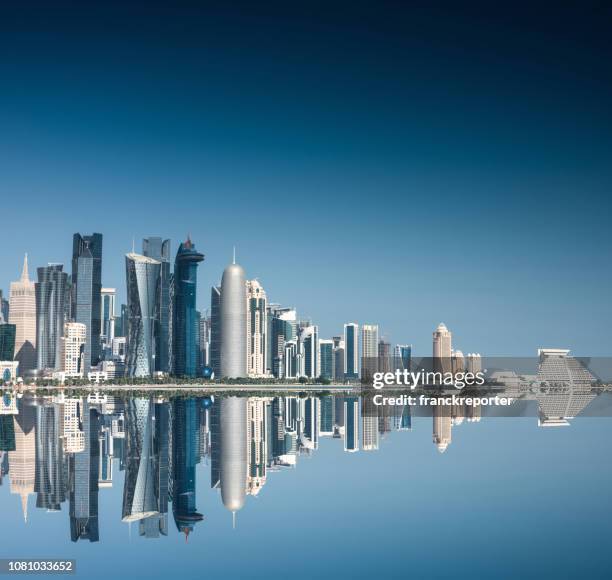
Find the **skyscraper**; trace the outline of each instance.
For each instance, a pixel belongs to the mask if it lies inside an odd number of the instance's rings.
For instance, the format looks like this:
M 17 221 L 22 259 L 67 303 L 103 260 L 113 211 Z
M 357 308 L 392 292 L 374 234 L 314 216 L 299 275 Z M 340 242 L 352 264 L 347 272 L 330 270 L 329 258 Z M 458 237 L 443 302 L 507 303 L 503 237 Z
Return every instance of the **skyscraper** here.
M 22 274 L 19 281 L 11 282 L 9 304 L 9 322 L 16 326 L 15 347 L 15 358 L 19 363 L 19 375 L 24 376 L 26 372 L 36 368 L 36 303 L 34 283 L 30 281 L 28 271 L 28 259 L 26 254 L 24 260 Z
M 221 317 L 220 313 L 221 305 L 221 290 L 220 286 L 212 286 L 211 291 L 211 305 L 210 328 L 210 359 L 209 363 L 213 370 L 215 378 L 221 378 Z
M 174 374 L 178 376 L 196 377 L 198 373 L 199 350 L 197 346 L 199 332 L 198 319 L 196 311 L 197 275 L 198 263 L 204 260 L 204 255 L 198 252 L 189 237 L 185 242 L 180 245 L 175 259 L 174 276 L 173 337 L 174 361 Z
M 361 373 L 362 379 L 369 380 L 374 372 L 378 371 L 378 352 L 379 332 L 378 325 L 364 324 L 362 325 L 361 338 L 361 350 L 362 354 L 361 363 Z
M 68 275 L 64 272 L 62 264 L 52 264 L 37 269 L 38 281 L 35 285 L 37 330 L 37 369 L 42 370 L 58 370 L 61 366 L 61 341 L 63 336 L 64 326 L 66 290 Z
M 269 346 L 268 351 L 268 365 L 274 377 L 286 376 L 285 369 L 286 365 L 284 361 L 285 346 L 287 342 L 296 338 L 297 318 L 296 310 L 292 308 L 281 307 L 278 305 L 270 305 L 268 315 L 268 328 L 269 330 L 267 340 Z
M 433 334 L 433 367 L 435 372 L 452 372 L 452 334 L 447 328 L 444 323 L 440 323 Z
M 172 342 L 170 334 L 172 309 L 170 298 L 170 284 L 172 276 L 170 270 L 171 242 L 168 238 L 164 240 L 160 237 L 149 237 L 142 240 L 142 252 L 144 256 L 158 260 L 161 265 L 160 270 L 159 303 L 160 307 L 159 322 L 159 329 L 156 335 L 156 370 L 167 373 L 171 371 L 170 365 L 171 355 L 171 346 Z
M 256 280 L 250 280 L 246 282 L 247 306 L 247 372 L 250 377 L 262 377 L 266 375 L 268 366 L 267 361 L 267 298 L 266 293 L 260 283 Z
M 333 379 L 333 341 L 321 339 L 319 342 L 319 353 L 320 351 L 319 360 L 320 368 L 319 375 L 322 379 L 329 380 Z
M 355 379 L 359 378 L 359 353 L 358 334 L 359 326 L 355 323 L 349 323 L 344 325 L 344 359 L 345 379 Z
M 319 357 L 319 349 L 318 326 L 314 325 L 308 325 L 302 329 L 300 334 L 301 354 L 303 354 L 303 363 L 300 372 L 300 376 L 304 376 L 313 379 L 318 378 L 320 372 Z
M 395 368 L 402 370 L 406 370 L 410 371 L 411 369 L 412 345 L 405 345 L 397 344 L 394 350 Z
M 0 290 L 0 324 L 4 322 L 4 323 L 8 323 L 9 319 L 9 301 L 5 298 L 1 289 Z
M 160 262 L 156 260 L 134 253 L 128 253 L 126 257 L 126 272 L 128 311 L 128 348 L 126 368 L 127 377 L 142 377 L 151 376 L 155 368 L 155 334 L 159 313 L 158 301 L 159 297 Z
M 246 293 L 245 273 L 242 267 L 235 263 L 235 258 L 233 263 L 227 266 L 223 273 L 221 287 L 221 307 L 220 311 L 221 325 L 221 376 L 230 378 L 247 377 L 246 334 L 247 330 Z
M 112 345 L 112 341 L 115 336 L 115 312 L 116 292 L 115 288 L 101 288 L 101 322 L 102 326 L 101 331 L 101 339 L 103 347 L 107 349 Z
M 9 452 L 10 478 L 10 493 L 20 495 L 24 520 L 27 522 L 28 508 L 28 496 L 34 493 L 36 461 L 36 434 L 35 430 L 36 422 L 36 410 L 33 406 L 24 404 L 23 399 L 20 404 L 19 414 L 15 419 L 15 450 Z
M 223 505 L 234 514 L 244 506 L 246 490 L 247 472 L 247 397 L 223 397 L 220 402 L 220 484 Z
M 87 331 L 87 337 L 85 348 L 84 370 L 86 374 L 91 365 L 95 365 L 99 362 L 101 349 L 100 341 L 101 329 L 102 249 L 103 234 L 95 233 L 86 237 L 76 232 L 73 237 L 72 268 L 72 275 L 71 310 L 74 321 L 85 324 Z

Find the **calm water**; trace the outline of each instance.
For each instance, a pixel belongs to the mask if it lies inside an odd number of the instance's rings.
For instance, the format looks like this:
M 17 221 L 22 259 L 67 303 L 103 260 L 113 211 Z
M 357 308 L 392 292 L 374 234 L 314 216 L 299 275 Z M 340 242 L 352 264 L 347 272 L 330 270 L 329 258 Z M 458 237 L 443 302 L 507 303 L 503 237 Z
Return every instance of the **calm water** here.
M 612 418 L 576 418 L 563 427 L 538 427 L 538 417 L 490 417 L 453 409 L 446 418 L 413 417 L 406 408 L 381 417 L 365 416 L 360 399 L 328 397 L 232 398 L 151 399 L 23 398 L 2 414 L 0 512 L 2 516 L 2 558 L 76 558 L 79 578 L 131 577 L 238 578 L 280 575 L 294 578 L 359 577 L 611 577 L 612 557 L 605 547 L 612 534 Z

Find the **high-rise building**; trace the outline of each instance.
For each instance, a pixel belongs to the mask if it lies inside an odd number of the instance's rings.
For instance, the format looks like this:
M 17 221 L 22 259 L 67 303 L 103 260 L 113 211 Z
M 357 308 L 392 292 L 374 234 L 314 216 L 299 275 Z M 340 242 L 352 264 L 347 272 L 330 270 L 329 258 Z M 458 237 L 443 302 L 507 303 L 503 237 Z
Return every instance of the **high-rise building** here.
M 16 326 L 13 324 L 0 324 L 0 361 L 13 361 L 15 353 Z
M 383 372 L 389 372 L 392 367 L 391 346 L 389 342 L 381 338 L 378 343 L 378 371 Z
M 30 281 L 28 271 L 28 259 L 26 254 L 24 260 L 22 274 L 19 281 L 11 282 L 10 289 L 10 296 L 9 323 L 14 324 L 16 328 L 15 343 L 15 358 L 19 363 L 19 374 L 23 376 L 29 371 L 34 370 L 36 366 L 36 308 L 35 285 Z
M 174 364 L 173 373 L 178 376 L 196 377 L 199 373 L 199 350 L 197 346 L 199 335 L 199 327 L 196 313 L 197 269 L 199 262 L 204 261 L 204 255 L 198 252 L 190 238 L 180 245 L 176 256 L 173 279 L 174 285 L 173 326 L 173 334 Z
M 242 267 L 235 263 L 235 258 L 233 263 L 227 266 L 223 273 L 221 287 L 221 306 L 220 310 L 221 326 L 221 376 L 229 378 L 247 377 L 246 334 L 247 330 L 246 293 L 245 273 Z
M 104 349 L 108 349 L 112 343 L 115 336 L 115 313 L 116 289 L 112 288 L 101 288 L 101 322 L 102 326 L 101 331 L 101 340 Z
M 67 377 L 84 377 L 84 366 L 83 361 L 85 354 L 85 344 L 87 333 L 86 327 L 83 323 L 67 322 L 64 326 L 61 354 L 62 369 Z
M 221 286 L 212 286 L 211 291 L 211 305 L 210 328 L 210 359 L 209 363 L 216 379 L 221 377 L 221 302 Z
M 349 323 L 344 325 L 344 360 L 345 378 L 350 380 L 359 378 L 359 340 L 358 336 L 359 326 L 355 323 Z
M 344 381 L 345 375 L 345 369 L 344 365 L 345 359 L 345 347 L 343 338 L 339 336 L 332 337 L 333 347 L 333 379 L 340 381 Z
M 300 340 L 302 359 L 302 367 L 300 370 L 300 376 L 304 376 L 308 378 L 314 379 L 318 378 L 320 373 L 319 348 L 318 326 L 314 325 L 309 325 L 302 328 L 300 335 Z
M 268 366 L 267 361 L 267 332 L 268 328 L 267 321 L 267 298 L 266 293 L 260 283 L 256 280 L 248 280 L 246 284 L 247 312 L 247 372 L 249 377 L 262 377 L 266 375 Z
M 170 300 L 171 268 L 170 262 L 171 258 L 171 240 L 158 237 L 149 237 L 142 240 L 142 252 L 144 256 L 158 260 L 161 265 L 160 269 L 159 302 L 160 306 L 159 323 L 159 329 L 156 334 L 156 370 L 167 373 L 171 371 L 170 365 L 172 341 L 170 336 L 172 309 L 172 305 Z
M 285 376 L 284 369 L 284 361 L 285 345 L 287 342 L 296 338 L 297 316 L 296 310 L 292 308 L 284 308 L 277 305 L 270 305 L 268 315 L 268 364 L 271 374 L 276 377 L 280 377 Z
M 452 372 L 452 334 L 447 328 L 444 323 L 440 323 L 433 334 L 433 367 L 435 372 Z
M 266 484 L 268 459 L 268 450 L 266 438 L 268 429 L 267 420 L 267 399 L 260 397 L 249 397 L 247 404 L 247 468 L 246 491 L 247 495 L 258 495 L 262 488 Z
M 101 346 L 100 342 L 101 328 L 102 251 L 103 234 L 96 233 L 84 236 L 76 232 L 73 237 L 71 310 L 74 321 L 85 324 L 87 331 L 87 337 L 85 347 L 84 370 L 87 374 L 91 365 L 97 365 L 100 359 Z
M 211 336 L 210 327 L 210 318 L 206 316 L 201 316 L 199 323 L 199 361 L 200 369 L 210 365 L 210 334 Z
M 160 262 L 156 260 L 134 253 L 128 253 L 126 257 L 126 271 L 128 310 L 128 325 L 126 375 L 132 377 L 144 377 L 153 375 L 155 367 L 155 332 L 159 318 L 158 297 L 159 299 Z
M 37 314 L 37 366 L 38 370 L 59 370 L 61 366 L 61 340 L 63 336 L 65 317 L 65 308 L 66 290 L 68 275 L 63 270 L 63 264 L 52 264 L 37 269 L 38 281 L 35 285 L 36 306 Z
M 372 374 L 378 370 L 378 353 L 379 331 L 378 325 L 368 324 L 363 324 L 361 330 L 361 378 L 367 380 L 371 378 Z
M 321 379 L 330 380 L 334 378 L 333 369 L 333 341 L 331 340 L 319 339 L 319 364 L 320 366 L 319 375 Z

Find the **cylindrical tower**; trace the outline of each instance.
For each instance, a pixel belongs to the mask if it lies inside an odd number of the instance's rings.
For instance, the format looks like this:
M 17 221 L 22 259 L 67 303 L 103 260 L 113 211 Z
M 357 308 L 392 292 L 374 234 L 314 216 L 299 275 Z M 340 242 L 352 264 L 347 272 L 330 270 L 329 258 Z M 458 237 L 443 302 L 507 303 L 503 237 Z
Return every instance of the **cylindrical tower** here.
M 222 275 L 220 312 L 221 324 L 221 376 L 230 378 L 247 377 L 246 365 L 247 361 L 246 348 L 247 313 L 245 272 L 242 267 L 234 263 L 227 266 Z

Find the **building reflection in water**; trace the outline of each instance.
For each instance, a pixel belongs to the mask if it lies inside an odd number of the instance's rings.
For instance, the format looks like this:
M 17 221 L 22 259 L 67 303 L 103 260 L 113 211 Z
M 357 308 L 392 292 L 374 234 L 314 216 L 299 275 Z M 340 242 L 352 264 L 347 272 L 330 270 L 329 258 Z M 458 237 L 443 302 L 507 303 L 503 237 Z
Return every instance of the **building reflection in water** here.
M 70 540 L 96 542 L 100 536 L 98 506 L 98 495 L 114 485 L 114 467 L 123 472 L 122 520 L 131 526 L 137 523 L 139 535 L 147 539 L 168 535 L 168 510 L 170 502 L 176 528 L 187 538 L 204 518 L 196 500 L 198 463 L 206 463 L 210 470 L 211 486 L 220 491 L 220 499 L 235 523 L 237 513 L 245 507 L 249 496 L 256 496 L 283 470 L 296 468 L 301 456 L 315 454 L 324 438 L 331 445 L 341 445 L 346 452 L 372 452 L 382 449 L 388 432 L 410 430 L 413 426 L 413 410 L 409 405 L 375 406 L 371 396 L 331 395 L 306 397 L 298 395 L 241 397 L 200 397 L 182 398 L 128 397 L 123 400 L 97 393 L 82 397 L 17 395 L 5 392 L 0 407 L 0 485 L 8 475 L 11 493 L 20 497 L 24 520 L 28 522 L 28 497 L 36 493 L 36 508 L 58 512 L 67 500 Z M 564 351 L 541 351 L 537 375 L 523 375 L 504 371 L 495 373 L 499 393 L 536 404 L 538 424 L 542 427 L 566 426 L 609 387 L 594 383 L 594 377 Z M 462 425 L 481 421 L 482 406 L 438 404 L 419 414 L 431 416 L 433 440 L 436 450 L 447 453 L 453 444 L 453 430 Z

